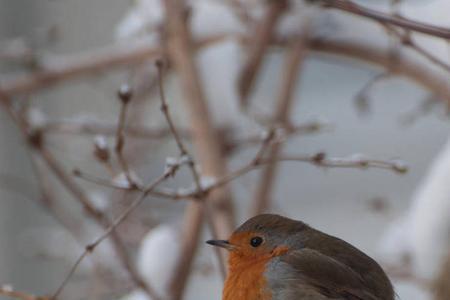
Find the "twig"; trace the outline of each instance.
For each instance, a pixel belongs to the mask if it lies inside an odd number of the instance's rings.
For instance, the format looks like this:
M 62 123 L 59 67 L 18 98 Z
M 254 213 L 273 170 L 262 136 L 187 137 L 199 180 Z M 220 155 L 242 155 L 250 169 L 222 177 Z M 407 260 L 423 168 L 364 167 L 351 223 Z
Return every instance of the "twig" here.
M 220 186 L 224 185 L 249 172 L 260 167 L 262 165 L 275 162 L 299 162 L 311 164 L 327 168 L 354 168 L 358 169 L 377 168 L 389 170 L 402 175 L 408 171 L 408 167 L 401 161 L 387 161 L 354 156 L 355 157 L 339 158 L 333 157 L 327 158 L 325 154 L 321 152 L 311 155 L 282 156 L 271 160 L 263 159 L 255 160 L 253 159 L 249 164 L 234 171 L 219 179 L 204 191 L 207 192 Z M 184 196 L 192 196 L 195 192 Z
M 61 82 L 88 74 L 95 74 L 104 70 L 124 66 L 141 62 L 162 55 L 162 50 L 145 44 L 136 45 L 134 46 L 126 45 L 111 47 L 97 50 L 81 55 L 70 57 L 53 58 L 53 60 L 42 66 L 42 71 L 38 71 L 22 77 L 5 81 L 0 84 L 0 89 L 6 95 L 11 96 L 15 94 L 31 92 L 35 90 L 50 86 Z
M 171 189 L 156 188 L 151 192 L 151 196 L 175 200 L 188 199 L 197 199 L 203 194 L 207 194 L 217 188 L 221 187 L 238 178 L 246 174 L 267 164 L 271 164 L 275 162 L 299 162 L 306 163 L 325 168 L 341 168 L 364 169 L 372 168 L 389 170 L 402 175 L 408 171 L 407 165 L 401 161 L 397 160 L 385 160 L 369 158 L 362 155 L 355 155 L 347 157 L 328 157 L 322 152 L 309 155 L 288 155 L 282 156 L 272 159 L 263 158 L 261 154 L 265 153 L 273 137 L 264 140 L 253 159 L 247 164 L 242 167 L 223 176 L 207 187 L 203 187 L 200 191 L 196 189 L 192 191 L 183 192 Z M 108 183 L 108 181 L 103 179 L 92 178 L 84 174 L 80 178 L 108 187 L 117 189 L 130 190 L 127 188 Z
M 56 121 L 48 121 L 40 126 L 41 130 L 46 134 L 93 135 L 99 135 L 112 136 L 116 135 L 118 125 L 104 122 L 59 120 Z M 142 126 L 138 126 L 124 125 L 123 130 L 124 134 L 128 137 L 147 139 L 164 139 L 172 136 L 169 128 L 154 128 Z M 231 138 L 226 140 L 223 146 L 225 153 L 233 153 L 237 150 L 259 144 L 261 140 L 260 134 L 251 134 L 244 136 L 240 136 L 236 133 L 240 131 L 232 128 L 225 128 L 222 130 L 231 130 L 232 134 Z M 286 133 L 286 137 L 294 135 L 304 135 L 317 133 L 324 130 L 329 130 L 333 127 L 329 123 L 319 120 L 312 120 L 300 124 L 290 125 L 285 129 Z M 182 128 L 177 128 L 178 134 L 182 140 L 191 140 L 191 135 L 188 129 Z
M 318 120 L 314 120 L 296 124 L 286 124 L 286 127 L 282 128 L 283 132 L 286 135 L 283 137 L 288 138 L 294 136 L 301 136 L 311 134 L 315 134 L 324 131 L 332 130 L 333 125 L 325 121 Z M 231 142 L 225 145 L 228 149 L 232 150 L 239 149 L 260 144 L 261 140 L 261 134 L 253 134 L 247 136 L 232 138 Z
M 136 187 L 137 183 L 133 179 L 131 176 L 129 166 L 127 161 L 124 156 L 123 151 L 125 144 L 125 140 L 124 129 L 126 122 L 126 115 L 128 106 L 133 97 L 131 89 L 128 85 L 122 85 L 119 90 L 118 97 L 121 101 L 121 105 L 116 133 L 116 139 L 115 152 L 121 168 L 128 182 L 132 187 Z
M 0 103 L 4 106 L 6 111 L 11 117 L 21 131 L 31 150 L 41 157 L 48 167 L 56 176 L 60 182 L 74 197 L 83 207 L 86 213 L 100 226 L 107 228 L 109 227 L 109 222 L 105 215 L 94 207 L 90 200 L 85 194 L 82 188 L 78 186 L 64 170 L 50 152 L 44 146 L 44 142 L 42 132 L 38 130 L 29 127 L 27 120 L 21 115 L 15 113 L 7 96 L 0 92 Z M 113 230 L 112 235 L 112 241 L 117 254 L 121 262 L 128 272 L 134 283 L 145 291 L 150 296 L 156 295 L 151 287 L 141 279 L 131 263 L 121 239 L 117 233 Z M 58 289 L 51 299 L 55 299 L 64 287 L 65 281 Z
M 450 277 L 450 253 L 445 256 L 437 275 L 433 280 L 433 281 L 430 285 L 431 289 L 433 292 L 433 300 L 444 300 L 449 299 L 450 295 L 450 288 L 448 284 Z
M 19 78 L 2 81 L 0 85 L 0 94 L 12 96 L 18 94 L 30 92 L 51 86 L 64 81 L 94 73 L 140 62 L 146 60 L 158 58 L 164 51 L 149 44 L 127 45 L 114 45 L 79 56 L 67 56 L 59 58 L 53 58 L 43 72 L 29 74 Z M 364 61 L 388 69 L 391 62 L 391 53 L 382 48 L 355 41 L 328 40 L 311 37 L 308 42 L 311 52 L 326 53 Z M 440 96 L 450 104 L 450 86 L 446 77 L 434 71 L 424 64 L 405 56 L 401 56 L 398 63 L 395 67 L 395 74 L 409 78 L 426 89 Z M 197 42 L 194 46 L 198 48 L 221 42 L 231 34 L 222 34 L 209 37 Z
M 199 198 L 204 203 L 205 196 L 202 191 L 203 189 L 200 180 L 200 175 L 196 169 L 194 160 L 183 143 L 178 133 L 174 123 L 171 116 L 167 103 L 163 86 L 163 77 L 164 67 L 162 61 L 157 61 L 156 64 L 158 71 L 159 84 L 161 104 L 161 110 L 164 116 L 172 134 L 176 142 L 178 148 L 180 152 L 180 160 L 184 160 L 186 161 L 194 181 L 197 191 L 199 191 Z M 201 210 L 203 210 L 206 208 L 206 212 L 205 216 L 208 222 L 208 224 L 212 232 L 213 238 L 217 238 L 218 236 L 213 223 L 210 216 L 207 202 L 202 204 L 206 207 Z M 226 268 L 224 260 L 218 248 L 215 251 L 218 260 L 221 273 L 224 278 L 226 273 Z M 196 213 L 194 212 L 200 209 L 193 209 L 192 213 Z M 186 247 L 192 248 L 192 245 L 187 245 Z M 185 241 L 191 241 L 190 239 Z
M 38 181 L 41 191 L 40 199 L 39 203 L 46 207 L 66 230 L 72 234 L 74 238 L 80 246 L 83 245 L 80 238 L 81 233 L 78 221 L 74 219 L 73 215 L 66 210 L 61 204 L 56 201 L 57 197 L 52 190 L 52 187 L 48 177 L 43 171 L 40 162 L 43 158 L 40 152 L 33 149 L 30 149 L 31 162 L 36 179 Z M 21 118 L 17 117 L 9 106 L 6 106 L 6 110 L 17 123 L 24 133 L 24 135 L 27 134 L 23 128 L 25 123 Z M 86 203 L 85 209 L 91 212 L 91 214 L 95 212 L 94 208 L 90 206 L 90 203 Z M 36 141 L 39 139 L 29 137 L 30 141 Z M 1 102 L 3 103 L 8 102 L 3 98 Z M 44 298 L 48 300 L 52 298 Z
M 69 177 L 59 165 L 59 164 L 45 148 L 40 148 L 39 152 L 48 166 L 57 176 L 57 177 L 63 185 L 67 189 L 74 195 L 76 199 L 82 203 L 85 209 L 92 218 L 101 226 L 105 228 L 109 228 L 110 224 L 106 217 L 102 212 L 97 210 L 90 202 L 90 201 L 79 186 Z M 124 246 L 116 231 L 112 231 L 112 241 L 118 255 L 122 263 L 129 273 L 134 282 L 151 296 L 156 294 L 151 287 L 141 279 L 139 275 L 134 268 L 129 259 Z M 52 299 L 56 298 L 57 296 L 62 290 L 66 282 L 63 282 L 54 295 Z
M 103 71 L 127 66 L 144 62 L 144 61 L 158 58 L 164 55 L 164 50 L 149 43 L 145 42 L 135 43 L 136 44 L 125 43 L 121 45 L 114 45 L 100 49 L 97 49 L 80 55 L 66 56 L 53 56 L 45 60 L 46 64 L 40 66 L 40 70 L 17 78 L 6 80 L 0 82 L 0 92 L 9 97 L 20 94 L 29 93 L 37 90 L 45 88 L 73 79 L 92 74 L 98 74 Z M 196 42 L 194 46 L 200 48 L 208 46 L 222 40 L 228 36 L 222 34 L 203 39 Z
M 234 13 L 238 18 L 241 22 L 243 24 L 247 26 L 247 27 L 251 26 L 254 21 L 254 20 L 242 3 L 238 0 L 226 0 L 226 2 L 230 7 Z M 217 1 L 221 3 L 221 0 Z
M 111 223 L 109 222 L 104 214 L 93 207 L 89 200 L 82 190 L 63 170 L 59 165 L 59 164 L 44 147 L 39 148 L 39 152 L 51 170 L 55 173 L 62 184 L 74 195 L 76 199 L 82 203 L 85 209 L 89 214 L 99 225 L 108 230 L 111 226 Z M 149 295 L 157 300 L 156 292 L 142 279 L 135 269 L 129 258 L 122 241 L 113 226 L 111 230 L 111 235 L 113 244 L 122 264 L 124 265 L 133 281 Z M 80 263 L 87 254 L 84 254 L 82 258 L 79 258 L 71 269 L 68 275 L 61 284 L 53 295 L 52 299 L 56 298 L 62 290 L 77 268 Z M 92 252 L 94 248 L 91 249 L 89 245 L 85 247 L 88 253 Z
M 270 146 L 270 145 L 275 137 L 275 128 L 271 127 L 268 131 L 263 133 L 263 135 L 262 142 L 258 150 L 255 155 L 254 160 L 253 158 L 252 164 L 257 165 L 258 165 L 263 158 L 265 154 L 268 150 Z M 261 138 L 260 141 L 261 143 Z
M 163 61 L 159 60 L 155 62 L 158 72 L 158 84 L 159 88 L 161 105 L 160 104 L 160 109 L 164 116 L 169 127 L 170 132 L 174 139 L 180 152 L 180 157 L 187 156 L 190 161 L 192 159 L 185 146 L 184 145 L 171 117 L 167 103 L 165 95 L 165 91 L 163 86 L 164 70 Z M 194 176 L 194 179 L 199 180 L 198 176 Z M 194 165 L 191 162 L 190 165 Z
M 65 187 L 82 205 L 85 211 L 86 212 L 95 219 L 101 223 L 105 222 L 103 213 L 93 206 L 89 198 L 85 194 L 83 190 L 74 182 L 73 182 L 71 177 L 65 172 L 59 163 L 49 151 L 43 147 L 39 147 L 37 151 L 49 169 L 55 174 L 58 179 Z
M 429 60 L 433 63 L 445 70 L 445 71 L 450 72 L 450 65 L 434 55 L 423 47 L 418 44 L 412 37 L 408 37 L 410 38 L 407 40 L 403 39 L 404 45 L 405 45 L 409 47 Z
M 168 34 L 167 47 L 169 55 L 169 60 L 173 63 L 175 71 L 179 74 L 184 93 L 185 106 L 190 115 L 190 124 L 194 138 L 193 142 L 202 166 L 202 175 L 215 178 L 223 176 L 226 172 L 226 162 L 222 156 L 221 149 L 216 130 L 210 116 L 207 104 L 193 57 L 194 53 L 193 42 L 191 35 L 186 23 L 185 4 L 183 0 L 166 0 L 165 4 L 166 12 L 166 30 Z M 188 235 L 191 240 L 184 239 L 182 251 L 183 254 L 175 268 L 175 272 L 170 285 L 173 300 L 177 300 L 181 298 L 191 266 L 201 228 L 202 207 L 195 202 L 188 206 L 185 217 L 185 227 L 192 230 Z M 208 201 L 211 206 L 210 215 L 214 222 L 215 232 L 221 236 L 229 236 L 234 226 L 233 210 L 230 191 L 223 188 L 215 190 L 208 195 Z
M 357 109 L 363 114 L 368 113 L 370 109 L 369 96 L 370 93 L 375 85 L 381 81 L 386 79 L 391 75 L 389 71 L 385 72 L 384 71 L 374 76 L 365 84 L 364 85 L 356 95 L 355 97 L 355 101 Z
M 274 118 L 275 126 L 279 126 L 282 128 L 288 127 L 290 122 L 289 115 L 294 99 L 294 93 L 296 85 L 298 81 L 298 75 L 303 60 L 306 54 L 305 51 L 305 38 L 299 38 L 287 51 L 284 66 L 283 76 L 282 80 L 276 110 L 275 108 Z M 277 164 L 273 163 L 269 163 L 263 170 L 253 199 L 253 203 L 250 214 L 253 216 L 261 213 L 267 210 L 269 206 L 269 201 L 271 196 L 274 183 L 274 179 L 276 175 Z M 278 142 L 270 144 L 268 158 L 272 160 L 278 157 L 282 150 L 282 144 Z
M 53 216 L 74 238 L 80 246 L 84 244 L 81 241 L 80 227 L 77 219 L 73 216 L 71 212 L 66 209 L 63 205 L 57 201 L 58 197 L 55 192 L 47 172 L 46 173 L 44 169 L 36 154 L 32 153 L 31 156 L 31 163 L 34 174 L 39 186 L 40 190 L 40 195 L 38 196 L 40 199 L 39 203 L 49 211 Z
M 359 60 L 379 66 L 391 72 L 391 74 L 404 76 L 414 81 L 419 85 L 441 97 L 443 101 L 450 104 L 450 85 L 447 78 L 432 70 L 426 65 L 418 61 L 405 55 L 401 55 L 397 57 L 395 66 L 392 65 L 392 57 L 390 51 L 376 46 L 366 44 L 356 41 L 350 41 L 328 40 L 313 38 L 308 43 L 311 50 L 322 53 L 332 54 Z
M 362 155 L 357 155 L 341 158 L 327 158 L 324 153 L 318 153 L 313 155 L 303 155 L 281 156 L 273 160 L 279 162 L 304 162 L 323 167 L 330 168 L 357 168 L 361 169 L 376 168 L 389 170 L 402 175 L 408 171 L 408 167 L 403 162 L 395 160 L 388 161 L 376 159 L 366 158 Z M 262 160 L 260 164 L 271 163 L 271 160 Z
M 247 61 L 244 65 L 238 79 L 238 89 L 240 97 L 240 103 L 243 108 L 248 107 L 248 97 L 254 84 L 256 77 L 258 73 L 266 51 L 269 47 L 277 22 L 287 7 L 287 1 L 283 0 L 279 0 L 275 1 L 270 1 L 267 10 L 266 14 L 260 22 L 255 27 L 256 31 L 252 40 L 248 45 L 247 56 Z
M 73 134 L 100 135 L 113 136 L 117 134 L 117 124 L 113 124 L 104 122 L 84 121 L 78 121 L 63 120 L 59 121 L 49 121 L 40 126 L 41 130 L 47 134 Z M 166 128 L 153 128 L 142 126 L 134 126 L 125 124 L 122 129 L 124 134 L 128 137 L 147 139 L 162 139 L 170 136 L 170 130 Z M 190 135 L 187 129 L 178 129 L 179 133 L 182 138 L 189 138 Z
M 389 24 L 409 30 L 422 33 L 428 35 L 445 39 L 450 39 L 450 29 L 445 28 L 423 23 L 405 18 L 392 15 L 364 7 L 348 0 L 321 0 L 324 7 L 337 9 L 351 13 L 356 15 L 374 20 L 378 22 Z
M 168 28 L 170 35 L 168 43 L 170 57 L 174 64 L 176 71 L 180 73 L 182 83 L 185 94 L 184 100 L 190 116 L 191 126 L 191 130 L 193 137 L 193 142 L 197 152 L 197 156 L 201 159 L 202 173 L 206 176 L 215 177 L 219 177 L 226 173 L 226 164 L 224 158 L 221 156 L 220 145 L 214 124 L 211 119 L 207 104 L 194 61 L 192 56 L 195 49 L 191 47 L 192 44 L 189 31 L 185 23 L 182 5 L 179 4 L 184 1 L 170 0 L 166 2 L 169 23 Z M 227 190 L 222 190 L 215 195 L 211 201 L 215 208 L 213 213 L 219 230 L 220 235 L 227 235 L 234 228 L 233 223 L 233 217 L 230 192 Z
M 414 39 L 409 31 L 404 31 L 402 32 L 393 27 L 388 25 L 382 24 L 386 29 L 400 40 L 401 44 L 409 48 L 418 53 L 447 72 L 450 72 L 450 65 L 429 51 L 425 48 L 419 45 Z
M 168 178 L 173 176 L 178 169 L 178 165 L 173 165 L 170 170 L 166 171 L 166 172 L 156 179 L 146 188 L 142 192 L 114 221 L 110 223 L 110 225 L 106 229 L 103 234 L 93 241 L 93 242 L 86 246 L 83 252 L 76 261 L 72 267 L 70 271 L 52 298 L 54 300 L 69 280 L 73 275 L 76 270 L 85 257 L 92 253 L 100 243 L 113 233 L 116 228 L 128 217 L 130 213 L 136 209 L 146 198 L 155 188 L 155 187 Z M 156 294 L 153 290 L 152 295 L 152 299 L 161 299 L 158 297 L 156 297 Z
M 204 192 L 208 192 L 218 187 L 222 186 L 251 171 L 256 169 L 265 164 L 276 162 L 299 162 L 311 164 L 326 168 L 354 168 L 359 169 L 378 168 L 392 171 L 399 174 L 403 174 L 408 171 L 408 167 L 402 161 L 389 161 L 367 158 L 357 155 L 350 157 L 343 158 L 331 157 L 327 157 L 325 153 L 320 152 L 312 155 L 303 155 L 283 156 L 272 160 L 256 159 L 252 159 L 250 163 L 234 171 L 219 179 L 213 184 L 204 190 Z M 184 195 L 166 194 L 168 198 L 195 197 L 196 191 Z M 159 195 L 164 197 L 164 192 Z
M 98 185 L 106 187 L 113 188 L 118 190 L 129 191 L 144 191 L 142 190 L 144 189 L 137 185 L 128 185 L 130 184 L 125 185 L 117 184 L 109 179 L 107 179 L 99 178 L 89 174 L 87 174 L 78 169 L 74 169 L 73 171 L 73 175 L 88 182 Z

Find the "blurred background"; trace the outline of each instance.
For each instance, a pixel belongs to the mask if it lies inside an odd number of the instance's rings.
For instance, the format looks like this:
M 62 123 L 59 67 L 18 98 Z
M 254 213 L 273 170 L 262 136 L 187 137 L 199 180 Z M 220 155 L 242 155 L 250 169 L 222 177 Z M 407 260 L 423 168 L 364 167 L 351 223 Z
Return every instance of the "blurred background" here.
M 379 261 L 393 279 L 400 299 L 434 299 L 432 283 L 442 270 L 448 248 L 450 223 L 448 216 L 450 197 L 446 182 L 450 175 L 450 153 L 446 156 L 449 124 L 445 97 L 425 85 L 417 84 L 417 75 L 351 59 L 351 55 L 338 55 L 311 49 L 302 63 L 293 93 L 293 103 L 288 113 L 291 124 L 316 124 L 316 131 L 282 136 L 283 152 L 292 155 L 324 152 L 331 157 L 373 158 L 406 162 L 410 170 L 404 175 L 384 169 L 328 168 L 295 162 L 280 162 L 273 184 L 268 211 L 304 221 L 314 227 L 348 241 Z M 32 148 L 5 108 L 0 113 L 0 285 L 35 295 L 50 295 L 58 288 L 85 246 L 104 232 L 83 210 L 70 192 Z M 106 143 L 113 150 L 116 141 L 114 130 L 82 130 L 79 124 L 116 125 L 122 106 L 116 95 L 121 84 L 130 84 L 135 95 L 128 109 L 127 125 L 149 128 L 168 128 L 159 108 L 159 94 L 155 86 L 155 56 L 115 68 L 103 68 L 41 88 L 11 93 L 13 111 L 24 113 L 30 125 L 45 129 L 45 145 L 69 177 L 81 187 L 97 209 L 114 219 L 139 193 L 111 188 L 71 176 L 73 169 L 122 184 L 124 174 L 104 166 L 92 152 Z M 160 1 L 77 0 L 0 0 L 0 91 L 18 80 L 77 59 L 87 57 L 98 49 L 132 48 L 143 43 L 145 47 L 157 47 L 165 39 L 160 37 L 164 14 Z M 195 61 L 212 122 L 216 128 L 228 129 L 218 139 L 258 136 L 270 127 L 279 96 L 286 50 L 281 46 L 268 47 L 245 109 L 241 104 L 237 80 L 252 50 L 232 37 L 199 49 Z M 183 221 L 188 201 L 175 201 L 151 196 L 118 228 L 132 263 L 144 279 L 148 281 L 163 295 L 179 250 L 167 249 L 181 247 Z M 396 57 L 405 57 L 434 76 L 450 87 L 449 71 L 405 45 L 376 22 L 343 12 L 293 0 L 273 30 L 283 37 L 300 31 L 324 40 L 354 41 L 391 54 L 394 66 Z M 113 253 L 111 242 L 105 241 L 92 256 L 85 259 L 61 292 L 61 299 L 148 299 L 144 293 L 138 292 Z M 235 11 L 235 1 L 198 0 L 189 2 L 193 37 L 199 39 L 218 34 L 247 34 L 257 31 L 269 8 L 260 1 L 248 1 Z M 167 158 L 179 155 L 176 144 L 170 136 L 159 138 L 127 136 L 124 153 L 131 169 L 144 184 L 162 174 Z M 183 299 L 220 299 L 222 281 L 214 252 L 203 241 L 212 237 L 205 226 L 199 239 L 198 247 Z M 356 1 L 363 6 L 390 13 L 395 11 L 410 19 L 450 28 L 448 0 L 406 1 L 393 5 L 389 1 Z M 236 179 L 231 184 L 236 226 L 249 218 L 262 170 L 257 170 Z M 177 127 L 185 129 L 200 115 L 192 117 L 180 75 L 174 73 L 170 62 L 165 84 L 170 109 Z M 416 43 L 448 65 L 450 56 L 447 40 L 414 33 Z M 235 170 L 249 162 L 257 152 L 258 142 L 224 154 L 229 170 Z M 168 188 L 190 187 L 192 179 L 186 167 L 162 185 Z M 189 150 L 200 161 L 195 143 L 186 138 Z M 51 193 L 42 194 L 44 184 Z

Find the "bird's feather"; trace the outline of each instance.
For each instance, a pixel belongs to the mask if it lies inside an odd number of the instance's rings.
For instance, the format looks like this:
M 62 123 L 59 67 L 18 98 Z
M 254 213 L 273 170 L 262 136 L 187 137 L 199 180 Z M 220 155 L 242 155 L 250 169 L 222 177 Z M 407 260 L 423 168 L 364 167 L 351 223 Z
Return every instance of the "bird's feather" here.
M 324 296 L 324 299 L 361 300 L 381 300 L 372 294 L 365 284 L 364 279 L 349 267 L 338 261 L 315 250 L 304 248 L 306 249 L 296 250 L 291 252 L 282 257 L 281 261 L 288 264 L 295 269 L 292 278 L 286 278 L 285 282 L 290 289 L 296 289 L 299 293 L 307 291 L 312 295 L 316 292 L 316 296 L 311 296 L 311 299 L 323 299 L 316 297 L 320 295 Z

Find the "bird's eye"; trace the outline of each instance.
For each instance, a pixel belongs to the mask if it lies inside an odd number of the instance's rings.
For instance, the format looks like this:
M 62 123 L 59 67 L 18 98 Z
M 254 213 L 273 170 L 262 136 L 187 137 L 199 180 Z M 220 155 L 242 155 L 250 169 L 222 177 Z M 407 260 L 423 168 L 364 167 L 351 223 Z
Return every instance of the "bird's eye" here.
M 256 247 L 260 246 L 263 242 L 263 239 L 261 237 L 257 236 L 255 237 L 254 237 L 250 240 L 250 244 L 252 247 Z

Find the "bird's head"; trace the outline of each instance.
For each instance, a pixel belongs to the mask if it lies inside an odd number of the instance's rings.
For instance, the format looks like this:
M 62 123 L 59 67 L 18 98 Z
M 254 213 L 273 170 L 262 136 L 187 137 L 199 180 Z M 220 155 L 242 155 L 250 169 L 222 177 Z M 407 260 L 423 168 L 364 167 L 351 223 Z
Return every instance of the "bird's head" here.
M 301 222 L 292 220 L 278 215 L 268 214 L 263 214 L 251 218 L 234 231 L 228 240 L 213 240 L 207 241 L 208 244 L 224 248 L 230 251 L 230 262 L 243 260 L 247 262 L 253 262 L 260 259 L 269 259 L 273 257 L 281 255 L 287 252 L 293 241 L 292 237 L 307 227 L 307 225 Z

